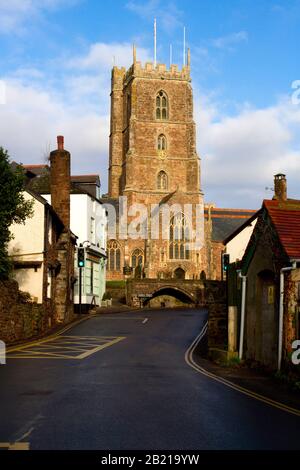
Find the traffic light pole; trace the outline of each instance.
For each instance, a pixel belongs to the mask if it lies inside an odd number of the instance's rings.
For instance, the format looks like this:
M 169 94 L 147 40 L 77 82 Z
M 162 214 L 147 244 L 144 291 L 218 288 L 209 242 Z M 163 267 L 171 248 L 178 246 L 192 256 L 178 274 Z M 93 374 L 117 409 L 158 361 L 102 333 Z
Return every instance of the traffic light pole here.
M 81 314 L 82 308 L 81 309 L 82 303 L 82 269 L 83 268 L 79 267 L 79 314 Z

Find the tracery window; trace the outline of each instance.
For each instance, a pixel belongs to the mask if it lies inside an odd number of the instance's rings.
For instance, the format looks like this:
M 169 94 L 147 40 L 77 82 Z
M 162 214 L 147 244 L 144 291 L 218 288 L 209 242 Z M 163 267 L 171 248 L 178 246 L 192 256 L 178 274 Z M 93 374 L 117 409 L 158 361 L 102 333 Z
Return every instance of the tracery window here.
M 188 248 L 188 244 L 190 241 L 189 228 L 186 220 L 183 213 L 178 213 L 172 217 L 170 223 L 169 246 L 169 259 L 190 259 L 190 253 Z
M 157 95 L 156 100 L 156 119 L 165 120 L 169 119 L 168 118 L 168 100 L 167 96 L 164 91 L 161 90 Z
M 166 138 L 164 134 L 160 134 L 158 137 L 157 145 L 157 149 L 160 151 L 162 151 L 166 150 L 167 146 L 167 142 Z
M 120 271 L 121 269 L 121 252 L 120 247 L 117 241 L 116 240 L 112 240 L 108 242 L 107 252 L 108 256 L 107 270 L 112 271 Z
M 167 190 L 168 188 L 168 178 L 166 173 L 163 170 L 159 172 L 157 178 L 157 189 L 162 190 Z
M 143 251 L 140 249 L 136 249 L 132 252 L 131 259 L 131 265 L 134 270 L 137 266 L 143 266 L 144 256 Z

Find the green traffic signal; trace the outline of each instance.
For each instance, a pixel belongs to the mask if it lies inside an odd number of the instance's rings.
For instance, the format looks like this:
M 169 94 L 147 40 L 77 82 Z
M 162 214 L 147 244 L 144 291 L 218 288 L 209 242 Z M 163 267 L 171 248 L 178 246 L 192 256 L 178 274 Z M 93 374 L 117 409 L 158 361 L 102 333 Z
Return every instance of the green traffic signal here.
M 225 253 L 224 252 L 222 256 L 222 260 L 223 270 L 226 271 L 227 271 L 230 263 L 230 255 Z
M 85 266 L 85 252 L 84 247 L 79 247 L 78 250 L 77 257 L 78 267 L 81 268 Z

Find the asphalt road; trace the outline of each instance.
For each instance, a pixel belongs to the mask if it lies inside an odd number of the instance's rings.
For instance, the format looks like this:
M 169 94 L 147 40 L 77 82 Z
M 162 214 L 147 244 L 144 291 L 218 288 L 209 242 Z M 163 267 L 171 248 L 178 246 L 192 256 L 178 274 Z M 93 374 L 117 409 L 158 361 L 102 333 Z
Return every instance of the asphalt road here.
M 206 320 L 206 311 L 184 310 L 166 310 L 159 311 L 106 315 L 94 317 L 74 327 L 65 334 L 64 339 L 31 349 L 31 354 L 23 350 L 18 357 L 8 358 L 6 366 L 0 366 L 0 443 L 29 443 L 30 449 L 98 449 L 110 450 L 213 449 L 300 449 L 299 436 L 300 418 L 244 395 L 202 375 L 190 367 L 185 361 L 185 352 L 200 331 Z M 74 354 L 83 357 L 75 359 Z

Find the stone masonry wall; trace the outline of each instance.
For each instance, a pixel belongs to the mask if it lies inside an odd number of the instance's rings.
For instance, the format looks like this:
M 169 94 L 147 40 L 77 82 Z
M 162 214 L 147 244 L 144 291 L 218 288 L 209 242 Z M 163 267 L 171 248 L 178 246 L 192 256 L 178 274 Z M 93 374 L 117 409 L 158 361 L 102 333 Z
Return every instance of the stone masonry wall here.
M 54 325 L 53 317 L 50 308 L 28 301 L 27 296 L 19 290 L 18 285 L 16 281 L 0 281 L 0 340 L 4 341 L 6 344 L 10 344 L 40 336 L 50 330 Z

